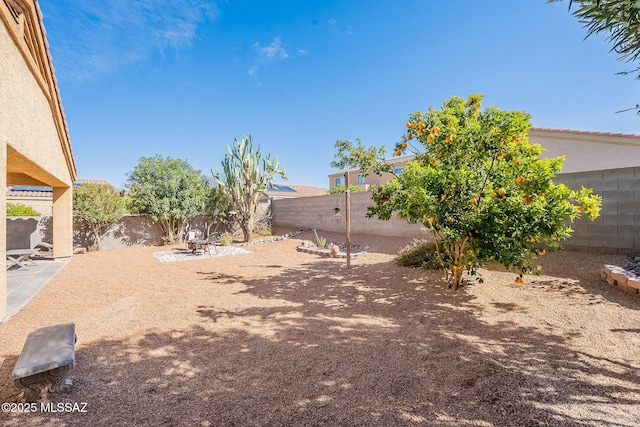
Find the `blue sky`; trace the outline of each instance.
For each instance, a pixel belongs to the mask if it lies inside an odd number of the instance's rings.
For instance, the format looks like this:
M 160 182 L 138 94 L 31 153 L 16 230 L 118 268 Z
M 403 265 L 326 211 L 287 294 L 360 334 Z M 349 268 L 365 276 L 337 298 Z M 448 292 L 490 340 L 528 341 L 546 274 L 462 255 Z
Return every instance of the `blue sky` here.
M 409 113 L 440 106 L 447 97 L 482 93 L 485 105 L 529 112 L 534 126 L 617 132 L 640 133 L 640 118 L 633 112 L 614 114 L 640 102 L 637 79 L 615 73 L 633 69 L 634 65 L 620 61 L 602 35 L 584 39 L 586 31 L 568 11 L 568 1 L 548 4 L 543 0 L 442 1 L 342 0 L 221 1 L 205 0 L 39 0 L 43 15 L 80 179 L 105 179 L 120 189 L 141 157 L 158 154 L 183 159 L 206 174 L 219 167 L 227 145 L 249 133 L 264 152 L 277 156 L 287 172 L 290 184 L 311 185 L 327 188 L 335 140 L 361 138 L 364 144 L 392 148 L 402 135 Z

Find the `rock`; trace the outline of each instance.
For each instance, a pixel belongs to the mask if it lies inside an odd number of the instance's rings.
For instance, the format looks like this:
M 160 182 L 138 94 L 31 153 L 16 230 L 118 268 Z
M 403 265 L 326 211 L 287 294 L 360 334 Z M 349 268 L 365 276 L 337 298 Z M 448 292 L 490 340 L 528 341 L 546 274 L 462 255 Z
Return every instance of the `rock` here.
M 339 246 L 335 244 L 334 243 L 331 247 L 330 252 L 330 256 L 336 256 L 339 254 L 340 250 Z

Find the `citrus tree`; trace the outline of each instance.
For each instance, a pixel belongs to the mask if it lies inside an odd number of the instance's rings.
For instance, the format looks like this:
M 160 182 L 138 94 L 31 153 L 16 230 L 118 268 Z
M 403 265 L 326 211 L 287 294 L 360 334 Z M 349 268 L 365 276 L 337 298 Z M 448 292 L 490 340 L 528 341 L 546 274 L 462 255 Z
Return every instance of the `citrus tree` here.
M 575 220 L 583 213 L 592 219 L 598 217 L 601 198 L 588 189 L 573 191 L 564 185 L 554 183 L 553 178 L 561 169 L 564 157 L 541 159 L 542 146 L 528 142 L 530 116 L 524 112 L 500 110 L 494 106 L 481 110 L 482 95 L 471 95 L 467 100 L 457 97 L 449 98 L 439 110 L 429 108 L 427 112 L 417 112 L 410 115 L 403 138 L 395 147 L 394 155 L 398 157 L 412 150 L 416 155 L 406 166 L 401 175 L 397 175 L 383 185 L 372 189 L 373 205 L 369 207 L 367 216 L 387 220 L 396 214 L 412 223 L 422 223 L 432 234 L 436 244 L 438 259 L 446 278 L 455 290 L 461 285 L 464 272 L 475 275 L 478 268 L 493 260 L 519 272 L 518 282 L 522 282 L 522 273 L 534 273 L 533 260 L 549 251 L 558 250 L 560 242 L 568 237 L 572 231 L 566 220 Z M 381 158 L 384 149 L 364 149 L 339 141 L 336 164 L 362 164 L 361 175 L 369 170 L 390 171 Z

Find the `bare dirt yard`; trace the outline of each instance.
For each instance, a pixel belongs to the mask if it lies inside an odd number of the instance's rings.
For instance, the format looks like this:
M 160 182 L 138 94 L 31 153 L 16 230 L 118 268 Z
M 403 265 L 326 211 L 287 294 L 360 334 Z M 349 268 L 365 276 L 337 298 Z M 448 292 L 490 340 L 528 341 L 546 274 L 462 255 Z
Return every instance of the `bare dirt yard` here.
M 0 426 L 504 426 L 640 426 L 640 297 L 622 292 L 599 280 L 602 264 L 621 262 L 621 256 L 566 252 L 544 255 L 545 276 L 526 276 L 524 285 L 514 284 L 515 274 L 496 269 L 484 270 L 485 284 L 467 286 L 455 293 L 448 289 L 440 272 L 403 268 L 393 264 L 394 254 L 410 240 L 353 235 L 352 242 L 371 246 L 371 251 L 354 258 L 349 272 L 344 261 L 295 251 L 301 239 L 315 240 L 312 232 L 294 239 L 245 247 L 251 253 L 163 263 L 153 253 L 172 249 L 152 247 L 88 253 L 75 256 L 19 314 L 0 326 L 0 402 L 16 402 L 20 395 L 9 378 L 28 332 L 40 327 L 68 322 L 77 324 L 76 367 L 71 373 L 74 386 L 69 393 L 51 397 L 53 403 L 86 404 L 83 412 L 0 413 Z M 342 242 L 340 234 L 321 233 Z

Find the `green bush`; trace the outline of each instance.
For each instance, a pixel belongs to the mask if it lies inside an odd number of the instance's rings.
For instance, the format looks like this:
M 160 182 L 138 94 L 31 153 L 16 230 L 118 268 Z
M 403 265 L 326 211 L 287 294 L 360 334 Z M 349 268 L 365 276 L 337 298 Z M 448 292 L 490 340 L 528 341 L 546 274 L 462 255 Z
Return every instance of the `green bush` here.
M 40 216 L 41 214 L 33 208 L 29 206 L 25 205 L 21 203 L 6 203 L 6 216 Z
M 227 232 L 221 234 L 217 242 L 223 246 L 228 246 L 232 244 L 233 242 L 233 237 L 231 233 Z
M 406 267 L 430 269 L 436 270 L 442 268 L 438 258 L 436 244 L 431 240 L 425 240 L 415 239 L 408 245 L 399 251 L 397 258 L 395 260 L 396 264 L 402 266 Z

